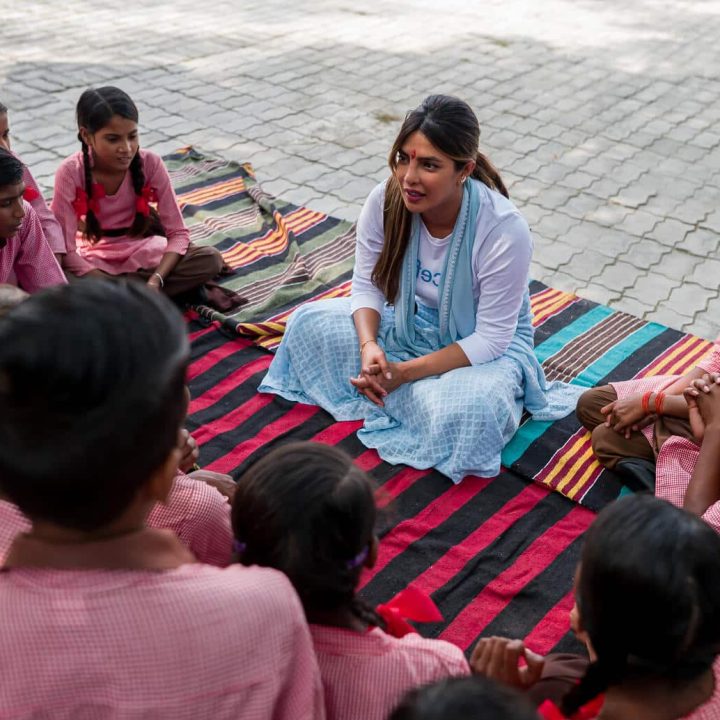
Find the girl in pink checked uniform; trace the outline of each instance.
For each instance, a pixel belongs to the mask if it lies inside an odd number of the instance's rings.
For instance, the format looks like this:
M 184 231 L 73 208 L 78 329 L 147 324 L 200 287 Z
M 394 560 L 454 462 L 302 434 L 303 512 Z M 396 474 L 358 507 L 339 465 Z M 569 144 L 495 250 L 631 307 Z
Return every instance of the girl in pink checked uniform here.
M 310 628 L 322 678 L 328 720 L 384 720 L 408 690 L 444 677 L 469 675 L 470 669 L 461 649 L 445 641 L 422 638 L 403 623 L 387 622 L 355 595 L 362 568 L 375 565 L 378 541 L 374 533 L 376 508 L 370 480 L 345 453 L 328 445 L 306 442 L 281 446 L 258 461 L 240 478 L 233 504 L 233 527 L 238 555 L 243 564 L 277 568 L 288 576 L 302 600 Z
M 0 320 L 0 492 L 31 520 L 31 529 L 14 538 L 0 575 L 0 717 L 15 720 L 43 717 L 65 720 L 83 717 L 110 720 L 321 720 L 324 716 L 320 678 L 302 608 L 288 580 L 275 570 L 234 566 L 222 569 L 199 563 L 172 532 L 149 527 L 145 520 L 154 505 L 168 500 L 179 459 L 178 434 L 185 412 L 184 382 L 190 350 L 182 317 L 167 299 L 137 283 L 88 281 L 46 290 L 26 300 Z
M 62 226 L 66 247 L 64 266 L 67 272 L 76 276 L 122 275 L 144 281 L 152 288 L 173 296 L 198 288 L 220 273 L 223 265 L 221 254 L 213 248 L 192 245 L 162 159 L 153 152 L 139 148 L 137 108 L 128 95 L 114 86 L 85 90 L 77 103 L 77 120 L 82 150 L 63 161 L 56 173 L 52 210 Z

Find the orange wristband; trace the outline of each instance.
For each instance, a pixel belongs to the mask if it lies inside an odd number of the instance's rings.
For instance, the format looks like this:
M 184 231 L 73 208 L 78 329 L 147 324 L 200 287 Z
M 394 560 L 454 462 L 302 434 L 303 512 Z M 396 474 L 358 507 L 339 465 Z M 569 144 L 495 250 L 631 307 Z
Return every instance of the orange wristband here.
M 664 392 L 657 392 L 655 399 L 655 411 L 657 415 L 663 415 L 663 407 L 665 396 L 666 396 Z
M 641 404 L 644 416 L 650 414 L 649 408 L 649 404 L 652 393 L 651 391 L 643 394 Z

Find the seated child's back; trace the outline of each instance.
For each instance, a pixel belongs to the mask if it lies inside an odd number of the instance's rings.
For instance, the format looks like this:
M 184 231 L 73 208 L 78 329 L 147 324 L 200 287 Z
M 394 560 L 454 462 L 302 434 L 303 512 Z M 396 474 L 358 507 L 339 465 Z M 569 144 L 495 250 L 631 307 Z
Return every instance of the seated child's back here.
M 408 690 L 443 677 L 469 675 L 469 666 L 460 648 L 444 641 L 426 639 L 414 633 L 395 638 L 383 629 L 384 621 L 355 595 L 362 567 L 374 565 L 377 553 L 377 539 L 374 534 L 376 512 L 371 482 L 346 454 L 336 448 L 316 443 L 294 443 L 270 452 L 241 477 L 233 503 L 233 528 L 242 563 L 273 567 L 287 574 L 301 598 L 310 626 L 322 677 L 329 720 L 384 720 Z
M 184 379 L 189 350 L 181 317 L 165 298 L 136 284 L 89 281 L 36 294 L 0 320 L 0 491 L 32 521 L 30 530 L 14 539 L 0 577 L 0 715 L 4 718 L 216 718 L 320 718 L 324 717 L 318 671 L 300 604 L 288 581 L 275 570 L 237 566 L 221 569 L 199 564 L 172 532 L 146 527 L 145 519 L 153 504 L 167 500 L 180 456 L 176 441 L 184 413 Z

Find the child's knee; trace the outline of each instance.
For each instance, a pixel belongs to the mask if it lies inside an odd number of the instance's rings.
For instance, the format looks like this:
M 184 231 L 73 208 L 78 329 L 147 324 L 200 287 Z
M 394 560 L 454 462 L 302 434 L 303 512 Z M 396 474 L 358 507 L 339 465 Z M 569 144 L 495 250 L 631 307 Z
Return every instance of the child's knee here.
M 595 426 L 591 432 L 591 443 L 593 451 L 599 463 L 605 467 L 612 467 L 617 460 L 617 453 L 615 446 L 617 443 L 617 434 L 615 430 L 607 426 L 603 423 Z
M 605 422 L 605 418 L 599 410 L 608 403 L 604 388 L 593 388 L 583 393 L 578 400 L 575 412 L 578 419 L 585 428 L 592 431 L 598 426 Z

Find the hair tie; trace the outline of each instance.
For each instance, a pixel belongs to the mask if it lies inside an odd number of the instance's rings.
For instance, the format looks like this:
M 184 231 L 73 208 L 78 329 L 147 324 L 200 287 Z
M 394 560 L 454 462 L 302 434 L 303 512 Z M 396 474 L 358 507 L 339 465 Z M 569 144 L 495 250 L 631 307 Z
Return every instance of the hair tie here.
M 232 547 L 234 551 L 238 556 L 243 554 L 247 548 L 247 544 L 234 538 L 233 542 Z
M 148 217 L 150 213 L 150 203 L 158 203 L 157 191 L 154 188 L 147 184 L 146 184 L 136 198 L 136 211 L 146 217 Z
M 346 563 L 346 567 L 350 570 L 355 569 L 363 565 L 367 558 L 369 553 L 369 545 L 366 545 L 358 554 Z

